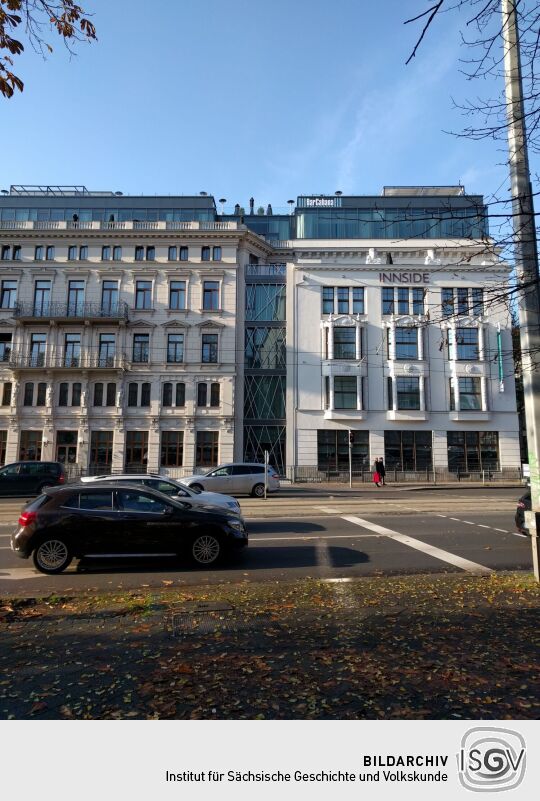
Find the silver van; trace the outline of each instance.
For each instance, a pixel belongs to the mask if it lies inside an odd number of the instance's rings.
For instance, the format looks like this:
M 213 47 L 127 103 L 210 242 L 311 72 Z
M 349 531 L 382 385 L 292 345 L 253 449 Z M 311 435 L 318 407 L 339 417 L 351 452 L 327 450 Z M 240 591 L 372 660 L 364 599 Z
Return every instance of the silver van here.
M 265 466 L 257 463 L 234 463 L 221 465 L 205 474 L 190 476 L 182 479 L 182 483 L 194 489 L 226 493 L 233 496 L 247 494 L 256 497 L 264 497 Z M 269 465 L 268 470 L 268 482 L 267 491 L 272 493 L 280 489 L 279 477 L 274 468 Z

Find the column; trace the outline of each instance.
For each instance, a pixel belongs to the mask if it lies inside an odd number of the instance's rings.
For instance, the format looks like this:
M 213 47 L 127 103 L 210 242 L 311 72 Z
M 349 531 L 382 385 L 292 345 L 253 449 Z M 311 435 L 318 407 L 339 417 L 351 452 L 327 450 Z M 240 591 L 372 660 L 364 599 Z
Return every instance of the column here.
M 327 329 L 328 331 L 328 353 L 327 358 L 331 361 L 334 357 L 334 326 L 332 321 L 329 321 Z
M 159 472 L 160 462 L 160 439 L 159 416 L 150 420 L 149 421 L 148 446 L 147 469 L 148 472 Z
M 419 376 L 419 387 L 420 411 L 426 411 L 425 392 L 425 380 L 424 376 Z
M 480 361 L 485 361 L 485 334 L 483 325 L 479 324 L 478 329 L 478 339 L 479 357 Z
M 358 375 L 360 376 L 357 376 L 357 408 L 359 411 L 362 410 L 362 376 Z
M 481 377 L 480 381 L 481 383 L 481 401 L 482 411 L 488 411 L 487 385 L 487 381 L 485 377 Z
M 334 410 L 334 377 L 335 376 L 331 375 L 328 377 L 329 383 L 329 408 L 330 410 Z
M 396 326 L 394 320 L 392 320 L 389 325 L 388 330 L 388 336 L 390 337 L 389 356 L 390 360 L 394 361 L 396 357 L 396 345 L 395 338 L 396 340 L 395 333 Z
M 452 389 L 454 396 L 454 402 L 455 410 L 458 411 L 460 410 L 459 382 L 459 378 L 455 374 L 452 378 Z
M 362 356 L 361 349 L 361 327 L 360 323 L 356 323 L 355 336 L 355 347 L 356 357 L 355 355 L 357 361 L 361 360 Z
M 396 377 L 394 374 L 391 378 L 392 388 L 392 409 L 394 412 L 398 410 L 397 397 L 397 384 Z
M 118 418 L 115 426 L 113 444 L 112 471 L 114 473 L 124 473 L 125 451 L 125 431 L 122 417 Z
M 418 326 L 418 359 L 423 361 L 424 357 L 424 330 L 422 326 Z

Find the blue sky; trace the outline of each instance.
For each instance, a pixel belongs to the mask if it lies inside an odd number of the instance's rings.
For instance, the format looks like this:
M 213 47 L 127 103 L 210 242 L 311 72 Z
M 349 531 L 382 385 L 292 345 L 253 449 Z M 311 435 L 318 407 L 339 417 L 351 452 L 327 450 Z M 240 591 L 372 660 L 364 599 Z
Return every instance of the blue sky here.
M 110 189 L 135 194 L 192 194 L 204 190 L 245 206 L 251 194 L 259 206 L 271 202 L 275 211 L 301 193 L 378 194 L 384 184 L 464 184 L 469 192 L 506 194 L 508 179 L 500 144 L 456 139 L 442 131 L 460 128 L 463 121 L 451 102 L 478 94 L 492 95 L 499 87 L 467 83 L 459 74 L 459 24 L 464 18 L 446 14 L 430 32 L 412 64 L 404 66 L 418 30 L 402 22 L 427 8 L 426 0 L 381 0 L 377 3 L 355 0 L 235 0 L 234 4 L 216 0 L 80 0 L 94 15 L 99 41 L 91 46 L 80 46 L 73 60 L 51 33 L 55 52 L 46 62 L 28 48 L 16 66 L 27 87 L 22 95 L 0 102 L 4 133 L 9 135 L 9 158 L 3 161 L 1 188 L 13 183 L 85 184 L 89 189 Z

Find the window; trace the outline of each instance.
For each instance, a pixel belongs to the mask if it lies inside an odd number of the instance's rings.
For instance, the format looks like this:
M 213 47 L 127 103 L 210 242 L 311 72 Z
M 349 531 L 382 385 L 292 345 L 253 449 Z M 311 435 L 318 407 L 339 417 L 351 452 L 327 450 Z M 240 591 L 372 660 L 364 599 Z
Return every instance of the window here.
M 103 246 L 102 248 L 102 252 L 101 257 L 102 261 L 107 261 L 111 259 L 111 247 L 109 246 Z
M 455 333 L 456 335 L 456 356 L 457 360 L 463 360 L 474 361 L 479 359 L 479 351 L 478 328 L 457 328 Z M 451 331 L 449 331 L 449 358 L 453 358 L 451 354 L 454 350 L 451 341 Z
M 12 397 L 12 382 L 4 382 L 2 390 L 2 406 L 10 406 Z
M 118 261 L 122 259 L 122 247 L 120 246 L 114 246 L 113 249 L 113 260 Z
M 175 310 L 186 309 L 186 281 L 170 281 L 169 300 L 169 308 Z
M 185 383 L 179 381 L 176 385 L 176 407 L 185 407 Z
M 388 315 L 394 313 L 394 288 L 384 287 L 382 290 L 382 311 L 383 315 Z
M 103 404 L 103 383 L 99 382 L 94 385 L 93 405 L 100 408 Z M 59 404 L 62 405 L 67 405 L 65 404 Z
M 203 310 L 219 310 L 219 282 L 215 281 L 203 281 Z
M 116 406 L 116 383 L 112 382 L 107 383 L 106 406 L 111 407 Z
M 169 246 L 168 251 L 168 260 L 171 261 L 176 261 L 177 259 L 177 247 L 175 246 Z
M 8 260 L 10 259 L 11 251 L 11 247 L 8 245 L 3 245 L 1 251 L 1 259 L 4 260 Z
M 128 431 L 126 434 L 126 469 L 132 469 L 138 467 L 145 467 L 147 463 L 148 453 L 148 431 Z
M 455 472 L 459 471 L 492 470 L 499 470 L 499 447 L 498 432 L 489 431 L 477 432 L 473 431 L 461 432 L 449 432 L 447 434 L 448 467 L 450 471 Z
M 116 339 L 114 334 L 100 334 L 98 364 L 99 367 L 110 367 L 114 366 Z
M 136 246 L 135 249 L 135 261 L 143 261 L 144 259 L 144 247 L 142 246 Z
M 22 430 L 20 438 L 19 461 L 41 461 L 42 439 L 42 431 Z
M 11 354 L 12 340 L 12 334 L 0 334 L 0 362 L 8 362 L 10 358 Z
M 136 281 L 135 306 L 136 309 L 151 309 L 152 281 L 141 281 Z
M 167 407 L 172 407 L 172 382 L 164 382 L 162 389 L 162 406 Z
M 100 510 L 107 511 L 113 510 L 113 493 L 109 491 L 92 492 L 88 491 L 79 493 L 79 509 L 94 511 Z
M 74 245 L 72 245 L 68 247 L 68 260 L 72 261 L 76 260 L 77 256 L 77 247 Z
M 322 314 L 334 314 L 334 287 L 323 287 L 322 302 Z
M 74 382 L 72 386 L 72 394 L 71 407 L 79 407 L 81 404 L 81 382 Z
M 49 260 L 54 260 L 55 254 L 55 247 L 53 246 L 47 246 L 46 251 L 46 260 L 51 261 Z
M 86 245 L 81 245 L 79 249 L 79 259 L 82 260 L 87 260 L 88 258 L 88 246 Z
M 64 351 L 64 366 L 69 367 L 79 367 L 81 360 L 81 338 L 80 334 L 65 334 Z
M 157 514 L 163 514 L 172 507 L 158 499 L 135 490 L 121 490 L 118 494 L 119 504 L 123 511 L 130 512 L 141 512 Z
M 0 306 L 3 309 L 10 309 L 15 307 L 17 295 L 17 282 L 12 280 L 3 280 L 1 283 Z
M 19 245 L 14 245 L 13 248 L 13 254 L 12 256 L 13 260 L 21 260 L 21 246 Z
M 218 363 L 218 334 L 202 334 L 201 363 Z
M 66 381 L 59 384 L 59 390 L 58 405 L 64 407 L 68 405 L 68 393 L 69 385 Z
M 459 315 L 467 315 L 480 316 L 484 313 L 483 292 L 482 288 L 460 288 L 441 288 L 441 295 L 442 313 L 443 317 L 447 317 L 452 316 L 455 312 Z
M 184 348 L 184 334 L 169 334 L 167 342 L 167 363 L 179 363 L 183 362 Z
M 133 382 L 128 384 L 128 407 L 136 407 L 138 402 L 138 384 Z
M 317 430 L 317 451 L 318 469 L 331 472 L 349 471 L 349 433 L 345 430 Z M 357 471 L 370 468 L 369 455 L 369 431 L 354 430 L 354 440 L 351 450 L 351 458 L 353 470 Z
M 36 334 L 31 334 L 30 353 L 30 362 L 29 366 L 36 367 L 44 366 L 45 362 L 46 334 Z
M 153 246 L 147 246 L 146 251 L 146 259 L 147 261 L 151 261 L 155 260 L 155 247 Z
M 23 405 L 26 406 L 32 406 L 33 404 L 34 386 L 33 382 L 26 382 L 24 386 Z
M 401 360 L 418 359 L 418 329 L 411 327 L 396 327 L 395 329 L 396 347 L 395 358 Z
M 43 316 L 48 317 L 50 314 L 50 304 L 51 282 L 48 280 L 36 280 L 34 290 L 34 307 L 33 312 L 34 316 Z
M 151 399 L 151 385 L 148 381 L 141 384 L 141 404 L 140 402 L 141 407 L 149 407 Z
M 183 432 L 179 431 L 163 431 L 161 438 L 161 466 L 170 467 L 181 467 L 183 464 Z
M 353 307 L 353 314 L 364 314 L 364 287 L 355 287 L 352 289 Z
M 84 309 L 84 297 L 85 285 L 84 281 L 72 280 L 68 282 L 68 307 L 67 311 L 69 316 L 79 316 L 83 315 Z
M 43 260 L 44 254 L 44 250 L 43 246 L 36 246 L 35 249 L 34 259 L 37 261 Z
M 7 439 L 7 430 L 0 430 L 0 464 L 4 465 L 6 461 Z
M 412 291 L 412 298 L 413 314 L 418 315 L 424 315 L 424 309 L 425 289 L 415 288 Z
M 211 384 L 210 399 L 210 407 L 220 407 L 220 384 L 216 382 Z
M 338 314 L 349 314 L 349 291 L 347 287 L 337 287 L 337 294 Z
M 441 296 L 442 316 L 447 317 L 452 316 L 454 312 L 454 307 L 453 288 L 441 288 Z
M 466 288 L 457 288 L 457 311 L 459 315 L 469 315 L 468 291 Z
M 246 286 L 245 305 L 245 311 L 246 321 L 285 321 L 286 317 L 285 312 L 286 288 L 284 284 L 249 284 Z
M 213 261 L 221 261 L 222 257 L 222 248 L 219 246 L 215 246 L 214 248 L 213 246 L 212 257 Z
M 201 248 L 201 260 L 204 261 L 210 261 L 210 247 L 206 246 L 205 246 Z
M 196 467 L 213 467 L 218 465 L 219 432 L 215 431 L 198 431 L 196 435 Z
M 182 261 L 188 261 L 189 254 L 189 250 L 188 247 L 182 246 L 179 253 L 180 259 Z
M 202 382 L 197 384 L 197 406 L 206 406 L 207 402 L 207 384 Z
M 345 360 L 352 360 L 356 359 L 356 329 L 353 327 L 345 327 L 337 326 L 333 328 L 334 344 L 334 359 Z
M 357 381 L 356 376 L 334 376 L 334 407 L 336 410 L 353 409 L 357 409 Z
M 483 313 L 483 290 L 478 288 L 473 288 L 471 297 L 472 301 L 472 314 L 475 316 L 481 316 Z
M 463 411 L 475 410 L 482 411 L 481 382 L 481 378 L 477 377 L 458 377 L 459 406 L 459 410 Z M 455 411 L 455 398 L 452 383 L 450 379 L 450 409 Z
M 47 384 L 44 382 L 39 382 L 37 385 L 37 389 L 36 406 L 40 407 L 46 405 L 46 398 Z
M 382 287 L 382 311 L 383 315 L 388 315 L 396 313 L 400 315 L 407 315 L 411 313 L 418 315 L 424 314 L 425 289 L 421 288 L 399 287 Z
M 400 377 L 395 378 L 396 394 L 396 406 L 398 410 L 420 410 L 420 379 L 417 377 Z M 393 409 L 392 384 L 392 379 L 388 378 L 389 409 Z
M 118 312 L 118 281 L 104 280 L 102 286 L 101 309 L 102 314 L 106 315 L 115 314 Z
M 397 287 L 397 302 L 398 314 L 407 315 L 409 314 L 409 289 L 407 288 Z
M 91 431 L 90 466 L 98 472 L 110 472 L 112 464 L 113 448 L 113 431 Z
M 384 461 L 387 469 L 406 470 L 421 470 L 432 469 L 432 431 L 401 431 L 387 430 L 384 433 L 385 453 Z
M 134 334 L 133 341 L 133 363 L 149 363 L 149 334 Z

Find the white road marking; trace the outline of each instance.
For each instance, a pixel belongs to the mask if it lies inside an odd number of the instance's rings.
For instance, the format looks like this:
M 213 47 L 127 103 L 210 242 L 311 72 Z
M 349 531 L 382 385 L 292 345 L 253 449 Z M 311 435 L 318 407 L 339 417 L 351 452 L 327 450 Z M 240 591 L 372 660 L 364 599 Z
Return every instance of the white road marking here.
M 374 534 L 352 534 L 337 535 L 305 535 L 287 536 L 265 537 L 261 537 L 255 534 L 250 535 L 250 543 L 272 541 L 304 541 L 315 540 L 346 539 L 378 538 L 382 535 Z
M 321 506 L 317 506 L 313 508 L 315 509 L 324 512 L 328 514 L 341 514 L 340 510 L 331 507 Z
M 0 569 L 0 581 L 5 580 L 23 580 L 39 578 L 46 578 L 45 574 L 40 573 L 30 568 L 23 568 L 3 569 Z
M 517 532 L 512 532 L 514 536 L 516 536 L 528 539 L 528 536 L 524 534 Z
M 476 524 L 480 527 L 487 528 L 485 529 L 490 529 L 491 527 L 487 525 L 483 524 Z
M 503 533 L 510 533 L 506 530 L 500 529 L 498 528 L 494 528 L 493 530 Z
M 460 522 L 462 522 L 470 525 L 475 525 L 475 523 L 471 521 L 468 521 L 464 520 Z
M 351 578 L 325 578 L 327 579 L 322 579 L 323 582 L 328 583 L 350 583 L 354 580 Z
M 441 514 L 437 514 L 435 515 L 441 518 L 446 518 L 446 515 Z
M 449 519 L 457 522 L 461 522 L 461 520 L 454 517 L 450 517 Z
M 435 558 L 453 565 L 468 572 L 489 574 L 494 571 L 491 569 L 443 550 L 411 537 L 381 526 L 361 518 L 350 516 L 344 516 L 343 519 L 383 535 L 421 551 Z

